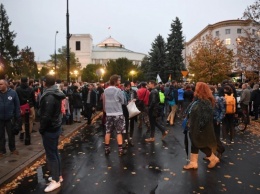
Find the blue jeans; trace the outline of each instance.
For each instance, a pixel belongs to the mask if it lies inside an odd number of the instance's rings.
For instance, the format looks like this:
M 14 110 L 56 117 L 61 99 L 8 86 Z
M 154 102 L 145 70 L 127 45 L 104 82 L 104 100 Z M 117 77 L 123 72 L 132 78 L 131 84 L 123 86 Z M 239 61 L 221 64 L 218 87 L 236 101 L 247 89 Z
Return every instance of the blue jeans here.
M 57 183 L 59 180 L 59 176 L 61 176 L 61 160 L 59 155 L 58 150 L 59 137 L 61 133 L 61 128 L 56 132 L 52 133 L 48 132 L 44 132 L 44 133 L 42 136 L 43 144 L 46 154 L 46 159 L 48 164 L 52 179 L 56 181 Z
M 73 111 L 73 117 L 74 121 L 80 121 L 81 113 L 81 109 L 79 108 L 74 108 Z
M 6 152 L 5 143 L 6 145 L 5 132 L 6 130 L 8 137 L 8 141 L 9 149 L 11 152 L 15 150 L 16 150 L 15 143 L 15 136 L 12 130 L 12 124 L 11 120 L 0 120 L 0 153 L 5 154 Z

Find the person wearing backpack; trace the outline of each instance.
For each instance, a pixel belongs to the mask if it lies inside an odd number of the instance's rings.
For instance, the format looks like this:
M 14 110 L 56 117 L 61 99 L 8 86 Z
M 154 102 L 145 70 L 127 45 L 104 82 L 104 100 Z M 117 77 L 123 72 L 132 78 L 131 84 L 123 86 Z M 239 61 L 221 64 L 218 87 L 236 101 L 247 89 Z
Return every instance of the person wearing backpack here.
M 163 87 L 159 87 L 158 89 L 159 93 L 159 97 L 160 101 L 159 106 L 161 110 L 161 120 L 163 123 L 164 119 L 165 113 L 164 114 L 165 102 L 165 97 Z
M 235 132 L 234 119 L 236 111 L 236 101 L 234 95 L 233 97 L 233 92 L 232 88 L 228 85 L 225 85 L 224 88 L 224 96 L 226 103 L 225 102 L 226 109 L 226 113 L 224 119 L 223 117 L 222 127 L 223 143 L 225 144 L 227 143 L 228 133 L 229 135 L 229 139 L 231 143 L 234 143 L 234 134 Z
M 150 124 L 148 112 L 148 105 L 150 92 L 147 88 L 147 84 L 145 82 L 141 82 L 140 86 L 141 86 L 137 91 L 137 96 L 139 100 L 143 100 L 144 104 L 144 109 L 139 111 L 141 111 L 141 112 L 138 116 L 138 121 L 139 119 L 138 125 L 138 129 L 142 129 L 143 120 L 147 128 L 147 133 L 150 133 Z

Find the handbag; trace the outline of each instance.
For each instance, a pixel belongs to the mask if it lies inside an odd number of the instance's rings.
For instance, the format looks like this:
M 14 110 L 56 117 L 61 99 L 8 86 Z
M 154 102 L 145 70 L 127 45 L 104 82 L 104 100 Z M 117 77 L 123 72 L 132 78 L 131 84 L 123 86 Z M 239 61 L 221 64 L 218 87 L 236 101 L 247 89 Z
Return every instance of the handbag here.
M 133 101 L 131 101 L 127 106 L 127 107 L 129 114 L 129 118 L 131 118 L 141 113 L 136 106 L 135 102 Z
M 20 106 L 21 117 L 22 116 L 24 116 L 26 112 L 26 110 L 28 110 L 30 115 L 30 108 L 29 103 L 27 103 L 25 104 Z

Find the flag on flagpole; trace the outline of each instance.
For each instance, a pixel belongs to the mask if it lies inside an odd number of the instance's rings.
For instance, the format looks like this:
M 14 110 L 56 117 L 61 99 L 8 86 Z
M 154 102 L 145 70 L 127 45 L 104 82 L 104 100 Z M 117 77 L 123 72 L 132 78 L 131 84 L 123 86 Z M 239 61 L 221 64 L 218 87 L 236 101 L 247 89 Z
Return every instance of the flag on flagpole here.
M 162 82 L 161 78 L 160 78 L 159 74 L 157 74 L 156 81 L 158 83 Z
M 172 78 L 171 80 L 171 75 L 170 73 L 168 80 L 168 82 L 171 82 Z

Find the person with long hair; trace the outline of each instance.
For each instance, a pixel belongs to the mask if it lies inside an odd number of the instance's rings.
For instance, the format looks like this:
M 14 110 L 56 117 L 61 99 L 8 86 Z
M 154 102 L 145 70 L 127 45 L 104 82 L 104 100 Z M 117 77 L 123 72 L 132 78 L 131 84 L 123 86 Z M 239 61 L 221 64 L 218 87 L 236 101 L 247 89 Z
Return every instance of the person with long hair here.
M 194 96 L 195 98 L 191 105 L 187 108 L 191 109 L 187 112 L 189 113 L 188 117 L 189 135 L 191 142 L 191 148 L 190 163 L 182 167 L 187 170 L 190 169 L 198 169 L 198 155 L 199 151 L 202 151 L 210 162 L 207 168 L 213 168 L 219 162 L 219 158 L 215 156 L 212 150 L 216 148 L 217 143 L 214 131 L 213 120 L 215 100 L 209 87 L 206 83 L 202 82 L 198 82 L 195 89 Z

